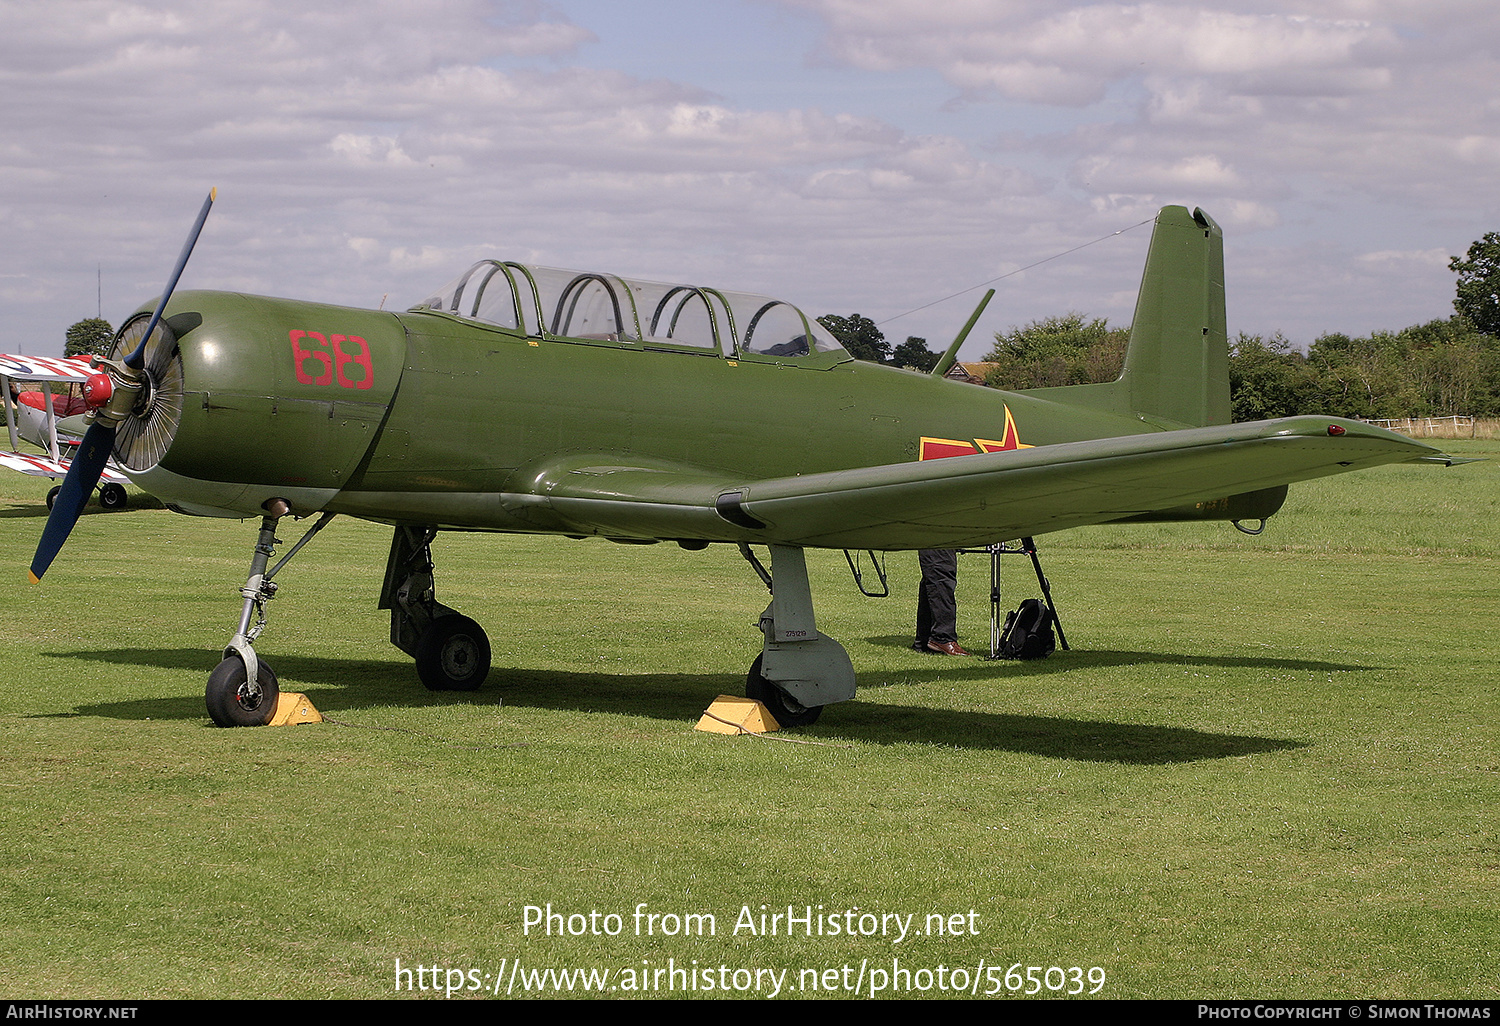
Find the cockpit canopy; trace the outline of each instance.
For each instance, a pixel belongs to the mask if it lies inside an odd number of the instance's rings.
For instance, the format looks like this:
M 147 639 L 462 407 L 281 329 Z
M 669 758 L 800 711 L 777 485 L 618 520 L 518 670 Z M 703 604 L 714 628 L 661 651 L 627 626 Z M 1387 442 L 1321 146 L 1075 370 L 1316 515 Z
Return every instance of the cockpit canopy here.
M 831 333 L 792 304 L 757 295 L 623 278 L 610 274 L 528 266 L 510 261 L 482 260 L 413 310 L 430 310 L 482 321 L 537 337 L 676 347 L 725 355 L 793 358 L 844 351 Z

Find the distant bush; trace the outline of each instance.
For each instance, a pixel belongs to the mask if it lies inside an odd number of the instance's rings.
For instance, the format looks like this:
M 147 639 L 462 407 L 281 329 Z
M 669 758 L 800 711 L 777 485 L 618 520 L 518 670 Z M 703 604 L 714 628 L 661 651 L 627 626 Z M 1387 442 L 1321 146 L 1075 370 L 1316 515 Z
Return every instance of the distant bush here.
M 996 335 L 996 344 L 982 360 L 997 365 L 988 372 L 986 382 L 994 388 L 1016 389 L 1090 383 L 1115 380 L 1121 372 L 1130 328 L 1110 328 L 1104 318 L 1086 321 L 1081 313 L 1071 312 L 1064 315 L 1047 318 Z
M 1232 416 L 1236 422 L 1317 413 L 1364 419 L 1455 416 L 1500 417 L 1500 338 L 1482 333 L 1465 317 L 1456 316 L 1391 332 L 1376 332 L 1365 338 L 1329 333 L 1315 340 L 1305 354 L 1279 333 L 1265 336 L 1242 333 L 1231 340 L 1229 356 Z M 1090 320 L 1078 312 L 1043 319 L 996 335 L 996 344 L 983 359 L 996 365 L 986 377 L 989 385 L 1010 390 L 1112 381 L 1121 373 L 1130 328 L 1109 327 L 1105 318 Z

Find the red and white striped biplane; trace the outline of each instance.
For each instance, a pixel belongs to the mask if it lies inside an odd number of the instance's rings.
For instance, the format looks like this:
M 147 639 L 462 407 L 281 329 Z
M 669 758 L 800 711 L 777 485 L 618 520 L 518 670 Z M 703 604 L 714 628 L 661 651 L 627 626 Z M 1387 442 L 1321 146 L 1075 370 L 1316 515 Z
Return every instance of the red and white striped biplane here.
M 81 430 L 69 431 L 78 422 L 67 420 L 87 411 L 81 385 L 93 372 L 87 357 L 61 358 L 0 354 L 0 393 L 4 406 L 9 448 L 0 452 L 0 467 L 56 480 L 66 476 L 72 453 L 81 440 Z M 100 505 L 107 509 L 122 509 L 127 503 L 126 478 L 112 461 L 106 466 L 100 481 Z M 69 383 L 67 392 L 52 392 L 49 386 L 56 381 Z M 22 451 L 22 441 L 35 445 L 41 452 Z M 60 488 L 55 486 L 48 494 L 49 509 Z M 22 383 L 43 383 L 43 388 L 24 389 Z

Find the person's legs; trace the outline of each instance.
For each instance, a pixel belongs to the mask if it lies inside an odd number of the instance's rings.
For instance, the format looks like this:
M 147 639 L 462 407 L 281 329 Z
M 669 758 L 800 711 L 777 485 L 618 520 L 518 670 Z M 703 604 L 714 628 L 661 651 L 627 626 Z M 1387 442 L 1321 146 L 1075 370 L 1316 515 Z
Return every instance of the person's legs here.
M 919 550 L 919 562 L 922 572 L 918 600 L 916 649 L 921 650 L 933 645 L 944 646 L 956 643 L 956 580 L 958 552 L 950 549 Z
M 931 628 L 928 640 L 941 644 L 956 641 L 956 587 L 958 554 L 955 549 L 924 550 L 919 558 L 923 561 L 924 590 L 931 612 Z

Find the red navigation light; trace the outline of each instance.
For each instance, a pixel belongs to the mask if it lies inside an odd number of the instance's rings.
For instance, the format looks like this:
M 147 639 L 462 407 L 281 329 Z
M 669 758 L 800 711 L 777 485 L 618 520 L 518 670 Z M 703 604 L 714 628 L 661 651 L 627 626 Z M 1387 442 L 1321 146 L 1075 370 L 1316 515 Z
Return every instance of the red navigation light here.
M 1340 425 L 1330 424 L 1327 429 L 1328 434 L 1335 437 L 1344 435 L 1346 433 L 1346 429 Z

